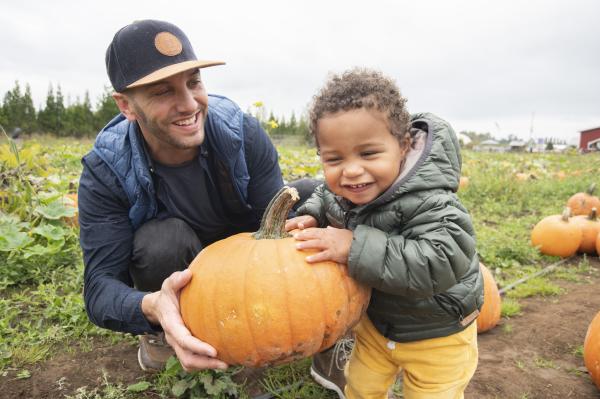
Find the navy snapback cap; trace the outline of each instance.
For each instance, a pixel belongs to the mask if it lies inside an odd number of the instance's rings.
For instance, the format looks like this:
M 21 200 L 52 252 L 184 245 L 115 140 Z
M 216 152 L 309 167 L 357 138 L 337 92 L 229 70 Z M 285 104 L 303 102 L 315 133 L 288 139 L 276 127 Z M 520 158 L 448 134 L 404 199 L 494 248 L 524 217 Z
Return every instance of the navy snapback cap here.
M 186 35 L 176 26 L 167 22 L 155 20 L 140 20 L 126 26 L 117 32 L 107 50 L 105 59 L 108 75 L 112 85 L 116 92 L 121 92 L 127 89 L 155 82 L 187 70 L 225 64 L 221 61 L 198 60 Z

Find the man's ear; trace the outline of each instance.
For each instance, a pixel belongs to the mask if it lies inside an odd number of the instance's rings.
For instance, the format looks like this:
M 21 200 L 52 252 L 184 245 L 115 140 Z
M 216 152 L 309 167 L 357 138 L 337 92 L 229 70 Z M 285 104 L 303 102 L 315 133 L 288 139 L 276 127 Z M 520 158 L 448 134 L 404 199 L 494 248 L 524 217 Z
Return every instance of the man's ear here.
M 130 97 L 123 93 L 116 92 L 112 94 L 112 96 L 116 103 L 120 111 L 129 121 L 133 121 L 137 120 L 137 116 L 134 110 L 132 105 L 132 101 Z

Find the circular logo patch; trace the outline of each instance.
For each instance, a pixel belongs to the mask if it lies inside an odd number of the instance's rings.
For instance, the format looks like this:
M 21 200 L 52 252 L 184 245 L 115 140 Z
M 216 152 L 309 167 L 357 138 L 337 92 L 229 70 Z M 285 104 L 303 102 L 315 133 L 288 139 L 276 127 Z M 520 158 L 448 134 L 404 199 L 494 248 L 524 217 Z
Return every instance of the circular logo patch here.
M 154 43 L 157 50 L 162 54 L 168 56 L 176 56 L 182 52 L 182 44 L 180 40 L 176 36 L 169 32 L 159 32 L 155 37 Z

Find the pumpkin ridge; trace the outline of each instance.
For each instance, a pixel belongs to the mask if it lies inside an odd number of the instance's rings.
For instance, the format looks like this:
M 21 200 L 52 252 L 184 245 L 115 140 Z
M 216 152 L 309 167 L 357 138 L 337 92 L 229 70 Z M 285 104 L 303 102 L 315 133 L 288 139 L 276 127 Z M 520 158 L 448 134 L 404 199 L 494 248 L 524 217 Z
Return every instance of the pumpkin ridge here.
M 279 259 L 281 259 L 283 254 L 284 256 L 285 262 L 278 262 L 280 274 L 283 278 L 286 287 L 285 292 L 285 303 L 287 311 L 287 322 L 288 328 L 290 332 L 289 337 L 288 347 L 290 348 L 290 353 L 294 348 L 294 329 L 292 323 L 292 316 L 290 313 L 290 290 L 289 274 L 282 270 L 281 269 L 281 264 L 287 264 L 292 260 L 285 257 L 285 251 L 283 251 L 282 245 L 278 244 L 277 246 L 277 254 Z M 286 241 L 278 241 L 279 244 Z
M 347 279 L 342 277 L 342 280 L 344 288 L 346 293 L 347 303 L 347 311 L 346 313 L 344 325 L 348 325 L 352 320 L 350 320 L 351 315 L 350 308 L 352 304 L 351 291 L 350 287 L 350 283 Z M 346 266 L 342 266 L 346 268 L 348 267 Z M 347 331 L 343 332 L 346 333 Z M 348 270 L 345 271 L 348 272 Z
M 253 328 L 253 324 L 249 314 L 247 305 L 248 299 L 247 293 L 248 291 L 247 287 L 249 280 L 247 276 L 249 272 L 250 268 L 245 268 L 244 274 L 243 295 L 244 300 L 246 304 L 243 308 L 247 326 L 252 343 L 252 349 L 257 355 L 260 361 L 264 360 L 262 354 L 258 352 L 256 339 L 255 332 Z M 250 240 L 251 245 L 248 245 L 249 249 L 248 254 L 254 253 L 256 247 L 257 241 L 253 240 Z
M 215 316 L 215 325 L 219 341 L 219 352 L 225 352 L 227 359 L 232 359 L 231 355 L 227 348 L 227 345 L 220 345 L 223 341 L 222 336 L 222 330 L 219 324 L 219 318 Z M 218 299 L 220 295 L 219 290 L 219 286 L 218 282 L 221 281 L 222 275 L 225 268 L 221 267 L 215 269 L 219 271 L 214 273 L 218 277 L 214 279 L 215 285 L 215 290 L 217 293 L 217 297 Z M 216 315 L 220 315 L 217 307 L 217 300 L 212 300 L 213 313 Z M 219 358 L 223 359 L 222 356 L 218 354 Z
M 220 331 L 219 326 L 219 321 L 218 317 L 214 317 L 214 321 L 215 323 L 214 327 L 216 332 L 215 337 L 217 337 L 218 341 L 213 347 L 219 347 L 217 354 L 218 358 L 222 358 L 221 351 L 225 352 L 229 359 L 230 357 L 226 350 L 221 349 L 226 346 L 222 344 L 222 340 Z M 214 293 L 218 291 L 218 279 L 212 279 L 211 284 L 212 282 L 211 289 L 211 293 L 213 298 L 215 297 Z M 211 301 L 213 315 L 217 315 L 216 301 Z M 206 314 L 204 312 L 204 317 Z
M 326 321 L 327 323 L 327 314 L 326 316 L 327 309 L 327 305 L 325 297 L 325 291 L 322 283 L 318 276 L 316 269 L 311 265 L 310 266 L 315 280 L 320 293 L 320 302 L 319 307 L 321 310 L 321 319 L 323 323 L 323 331 L 321 340 L 321 344 L 319 346 L 319 351 L 327 348 L 323 347 L 327 339 L 325 336 L 327 328 Z

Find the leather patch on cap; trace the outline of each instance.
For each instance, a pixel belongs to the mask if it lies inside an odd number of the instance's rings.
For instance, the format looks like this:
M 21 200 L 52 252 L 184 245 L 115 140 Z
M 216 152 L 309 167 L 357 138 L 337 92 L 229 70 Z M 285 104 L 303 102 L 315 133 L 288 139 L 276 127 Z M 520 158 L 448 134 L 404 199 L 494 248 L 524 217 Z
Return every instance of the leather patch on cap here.
M 157 50 L 162 54 L 168 56 L 176 56 L 182 52 L 182 44 L 180 40 L 176 36 L 169 32 L 159 32 L 155 37 L 154 43 Z

